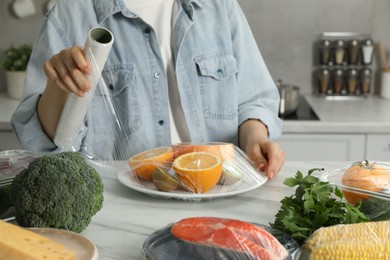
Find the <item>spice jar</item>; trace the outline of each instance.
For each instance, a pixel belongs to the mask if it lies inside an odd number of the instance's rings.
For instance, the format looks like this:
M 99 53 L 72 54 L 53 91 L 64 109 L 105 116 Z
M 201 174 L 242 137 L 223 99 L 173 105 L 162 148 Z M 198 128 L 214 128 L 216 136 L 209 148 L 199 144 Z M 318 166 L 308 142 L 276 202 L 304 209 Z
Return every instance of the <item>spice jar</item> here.
M 349 44 L 349 64 L 354 65 L 356 65 L 358 63 L 359 49 L 359 42 L 356 40 L 351 40 Z
M 363 69 L 362 69 L 360 73 L 361 91 L 362 94 L 365 95 L 370 93 L 372 77 L 372 73 L 371 69 L 367 68 Z
M 335 63 L 338 65 L 342 65 L 344 63 L 345 59 L 345 50 L 344 41 L 342 40 L 338 40 L 336 43 L 334 54 L 335 58 Z
M 338 69 L 334 71 L 333 82 L 334 95 L 335 94 L 341 94 L 343 89 L 344 81 L 344 71 L 342 69 Z
M 329 40 L 323 40 L 322 42 L 321 40 L 320 51 L 320 64 L 325 65 L 331 65 L 331 44 Z
M 362 53 L 362 63 L 365 65 L 370 65 L 372 62 L 373 55 L 374 49 L 373 43 L 371 39 L 368 39 L 364 41 L 361 47 Z
M 322 69 L 320 70 L 319 71 L 319 93 L 321 94 L 325 94 L 328 92 L 330 79 L 330 71 L 327 69 Z
M 357 88 L 357 86 L 358 74 L 356 69 L 350 69 L 348 72 L 348 93 L 351 94 L 356 94 Z

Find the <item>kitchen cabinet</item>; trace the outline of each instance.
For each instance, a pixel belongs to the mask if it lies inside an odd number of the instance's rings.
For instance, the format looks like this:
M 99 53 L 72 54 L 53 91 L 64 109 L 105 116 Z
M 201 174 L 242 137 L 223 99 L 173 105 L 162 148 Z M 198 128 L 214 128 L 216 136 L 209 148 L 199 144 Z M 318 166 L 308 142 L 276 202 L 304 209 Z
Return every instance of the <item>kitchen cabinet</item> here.
M 20 101 L 15 99 L 11 99 L 6 93 L 0 91 L 0 151 L 4 150 L 21 149 L 22 147 L 18 139 L 14 133 L 10 122 L 13 113 L 16 109 Z
M 356 161 L 366 159 L 377 161 L 390 161 L 390 100 L 381 98 L 376 96 L 370 96 L 363 98 L 356 98 L 334 100 L 312 95 L 303 96 L 318 117 L 318 120 L 284 120 L 283 134 L 278 142 L 286 152 L 286 160 L 295 160 L 346 161 Z
M 366 155 L 367 159 L 379 161 L 390 161 L 390 134 L 368 134 L 367 136 Z
M 286 160 L 290 161 L 305 160 L 303 159 L 321 161 L 338 161 L 342 160 L 351 161 L 355 161 L 367 159 L 374 161 L 390 161 L 390 134 L 374 134 L 370 133 L 364 134 L 335 134 L 295 133 L 282 134 L 282 136 L 278 142 L 282 147 L 286 154 Z
M 21 149 L 22 149 L 22 147 L 18 139 L 15 134 L 11 131 L 4 130 L 0 130 L 0 151 L 4 150 Z
M 283 134 L 278 141 L 282 148 L 286 154 L 286 161 L 297 161 L 301 160 L 322 161 L 356 161 L 365 159 L 365 148 L 366 138 L 364 134 L 316 134 L 318 133 L 310 134 L 296 134 L 291 133 L 287 134 Z

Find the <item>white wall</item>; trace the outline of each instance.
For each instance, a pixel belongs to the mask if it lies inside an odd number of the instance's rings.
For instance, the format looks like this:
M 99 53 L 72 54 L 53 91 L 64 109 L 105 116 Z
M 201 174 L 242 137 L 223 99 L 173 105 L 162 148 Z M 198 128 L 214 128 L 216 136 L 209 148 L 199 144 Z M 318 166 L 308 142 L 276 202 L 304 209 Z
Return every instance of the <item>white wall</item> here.
M 260 49 L 271 73 L 274 79 L 281 79 L 286 83 L 297 85 L 301 87 L 302 93 L 313 93 L 313 88 L 317 86 L 312 77 L 314 69 L 313 55 L 317 55 L 316 50 L 313 45 L 317 38 L 317 36 L 323 32 L 352 32 L 372 34 L 372 30 L 374 22 L 373 12 L 374 2 L 381 2 L 381 0 L 281 0 L 238 0 L 246 14 Z

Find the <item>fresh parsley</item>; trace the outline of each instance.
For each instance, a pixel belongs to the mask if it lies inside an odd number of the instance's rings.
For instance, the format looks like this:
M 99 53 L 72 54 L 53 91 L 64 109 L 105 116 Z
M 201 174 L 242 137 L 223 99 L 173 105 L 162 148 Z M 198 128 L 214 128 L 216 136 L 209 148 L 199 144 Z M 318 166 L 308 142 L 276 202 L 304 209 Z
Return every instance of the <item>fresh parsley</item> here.
M 275 216 L 275 222 L 269 224 L 274 228 L 289 234 L 293 238 L 301 245 L 313 232 L 319 228 L 339 224 L 346 224 L 362 222 L 366 222 L 370 220 L 359 210 L 360 204 L 354 207 L 348 203 L 343 201 L 343 195 L 340 189 L 327 182 L 320 181 L 320 179 L 311 174 L 316 171 L 321 171 L 324 169 L 318 168 L 308 170 L 308 174 L 305 176 L 299 171 L 297 171 L 295 177 L 285 179 L 283 184 L 289 187 L 297 187 L 294 195 L 281 199 L 281 207 Z

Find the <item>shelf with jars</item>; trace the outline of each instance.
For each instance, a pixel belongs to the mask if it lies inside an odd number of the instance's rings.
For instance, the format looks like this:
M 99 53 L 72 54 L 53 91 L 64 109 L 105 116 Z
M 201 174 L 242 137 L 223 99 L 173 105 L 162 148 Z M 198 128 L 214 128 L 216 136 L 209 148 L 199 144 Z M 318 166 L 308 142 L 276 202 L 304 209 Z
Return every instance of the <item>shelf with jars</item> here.
M 314 59 L 315 67 L 315 73 L 318 84 L 315 91 L 320 95 L 331 98 L 346 97 L 363 97 L 370 94 L 372 87 L 372 68 L 374 53 L 374 43 L 369 35 L 347 32 L 343 33 L 330 32 L 322 33 L 317 39 L 315 46 L 317 55 Z

